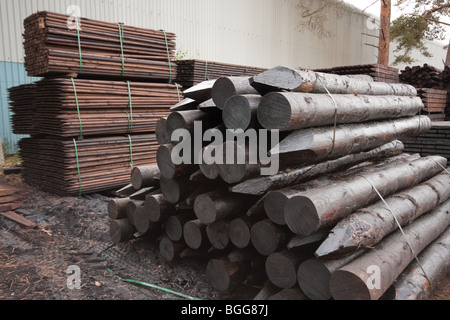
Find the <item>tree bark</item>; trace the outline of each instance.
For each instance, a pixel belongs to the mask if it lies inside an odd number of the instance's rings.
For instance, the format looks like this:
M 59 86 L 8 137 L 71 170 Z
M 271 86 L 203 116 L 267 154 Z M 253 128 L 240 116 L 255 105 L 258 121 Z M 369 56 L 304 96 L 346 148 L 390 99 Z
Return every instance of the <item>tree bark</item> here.
M 336 172 L 343 171 L 353 166 L 368 160 L 384 158 L 388 158 L 402 153 L 404 149 L 403 143 L 397 140 L 384 145 L 369 151 L 348 155 L 338 159 L 325 162 L 315 165 L 308 165 L 303 167 L 291 169 L 272 176 L 268 176 L 260 177 L 248 180 L 234 186 L 230 187 L 230 192 L 257 195 L 262 195 L 268 191 L 282 189 L 286 187 L 298 184 L 316 178 L 321 175 Z
M 404 84 L 392 84 L 381 82 L 375 82 L 354 77 L 344 76 L 332 74 L 318 73 L 309 70 L 299 69 L 293 69 L 281 66 L 278 66 L 253 77 L 250 80 L 251 85 L 263 96 L 271 92 L 289 91 L 296 92 L 316 93 L 347 94 L 370 95 L 386 95 L 409 96 L 417 96 L 417 91 L 413 86 Z
M 394 231 L 397 230 L 398 226 L 392 214 L 394 214 L 401 226 L 405 226 L 424 214 L 431 211 L 449 199 L 450 199 L 450 175 L 446 172 L 442 172 L 431 179 L 419 185 L 408 190 L 397 193 L 385 200 L 388 205 L 391 209 L 392 213 L 388 210 L 384 202 L 380 201 L 366 208 L 358 210 L 353 214 L 339 222 L 332 230 L 329 236 L 317 250 L 316 255 L 320 257 L 344 254 L 353 251 L 357 248 L 372 247 L 378 243 L 385 237 Z
M 391 13 L 391 0 L 380 0 L 381 6 L 381 11 L 380 22 L 381 26 L 379 40 L 379 44 L 378 63 L 382 65 L 389 66 L 390 46 L 390 35 Z
M 443 233 L 448 227 L 450 223 L 450 201 L 448 201 L 432 212 L 418 219 L 403 230 L 404 234 L 398 231 L 382 241 L 377 247 L 338 270 L 331 275 L 330 284 L 330 290 L 335 300 L 377 300 L 383 295 L 399 276 L 403 271 L 414 259 L 414 255 L 409 246 L 410 245 L 413 251 L 418 254 Z M 374 274 L 371 270 L 375 265 L 380 271 L 378 281 L 371 281 Z
M 302 192 L 288 200 L 284 208 L 286 222 L 290 230 L 296 234 L 308 235 L 322 228 L 333 226 L 338 222 L 355 211 L 379 200 L 379 196 L 372 187 L 373 185 L 384 198 L 398 192 L 414 186 L 437 175 L 447 163 L 447 159 L 439 156 L 432 156 L 395 166 L 385 168 L 381 167 L 379 171 L 364 173 L 351 179 L 337 182 L 323 187 L 309 190 Z
M 267 129 L 277 129 L 281 131 L 289 131 L 302 129 L 312 127 L 320 127 L 332 125 L 336 122 L 338 124 L 360 123 L 369 121 L 398 118 L 416 115 L 425 107 L 420 97 L 404 96 L 370 96 L 338 94 L 332 97 L 327 94 L 316 94 L 289 92 L 278 93 L 270 93 L 263 97 L 257 111 L 258 119 L 262 126 Z
M 450 263 L 450 229 L 447 229 L 436 241 L 424 250 L 418 257 L 419 260 L 427 276 L 432 283 L 429 283 L 422 270 L 416 261 L 410 264 L 393 285 L 395 292 L 393 299 L 398 300 L 426 300 L 436 288 L 436 282 L 449 271 Z
M 325 127 L 305 129 L 292 132 L 288 137 L 281 141 L 278 146 L 270 151 L 272 156 L 278 154 L 280 157 L 280 162 L 290 162 L 299 165 L 303 163 L 314 163 L 322 161 L 336 159 L 351 154 L 368 151 L 394 140 L 400 140 L 407 137 L 419 135 L 426 132 L 430 129 L 432 124 L 430 118 L 423 116 L 417 116 L 408 118 L 359 124 L 338 125 L 335 131 L 333 127 Z

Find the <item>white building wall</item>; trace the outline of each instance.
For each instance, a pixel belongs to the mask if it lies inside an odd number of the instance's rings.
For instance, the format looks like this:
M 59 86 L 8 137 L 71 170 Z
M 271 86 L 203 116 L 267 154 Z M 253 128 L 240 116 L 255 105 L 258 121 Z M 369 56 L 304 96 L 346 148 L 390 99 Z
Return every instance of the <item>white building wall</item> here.
M 376 50 L 363 44 L 368 41 L 362 33 L 377 33 L 367 28 L 367 17 L 347 11 L 339 21 L 331 15 L 326 23 L 336 36 L 321 41 L 313 32 L 299 30 L 300 13 L 298 7 L 298 0 L 116 0 L 0 0 L 0 34 L 1 38 L 0 61 L 23 62 L 22 36 L 24 19 L 33 13 L 44 10 L 65 13 L 70 5 L 79 5 L 82 17 L 111 22 L 120 22 L 138 27 L 160 29 L 176 33 L 178 49 L 187 52 L 187 57 L 192 58 L 269 68 L 278 65 L 312 67 L 326 67 L 338 65 L 372 63 L 376 62 Z M 320 6 L 320 0 L 316 0 L 316 5 Z

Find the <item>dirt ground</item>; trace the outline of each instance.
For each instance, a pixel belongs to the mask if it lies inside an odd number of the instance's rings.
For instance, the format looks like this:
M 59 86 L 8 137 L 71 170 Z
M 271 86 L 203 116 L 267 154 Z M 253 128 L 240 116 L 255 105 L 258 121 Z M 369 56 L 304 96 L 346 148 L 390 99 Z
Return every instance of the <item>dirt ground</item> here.
M 135 240 L 125 244 L 113 245 L 109 237 L 109 220 L 107 212 L 107 204 L 110 199 L 107 195 L 95 194 L 81 198 L 73 197 L 61 197 L 46 193 L 22 183 L 20 175 L 8 175 L 3 177 L 8 183 L 19 188 L 24 197 L 22 208 L 30 213 L 26 218 L 38 224 L 38 229 L 25 229 L 4 218 L 0 218 L 0 300 L 187 300 L 186 296 L 181 296 L 176 293 L 203 300 L 251 300 L 258 292 L 258 287 L 246 287 L 232 294 L 221 294 L 213 290 L 208 282 L 205 272 L 207 261 L 195 259 L 187 259 L 170 262 L 164 261 L 159 255 L 156 243 L 148 240 Z M 450 300 L 450 273 L 439 284 L 430 300 Z M 68 271 L 68 266 L 77 266 L 81 273 L 81 289 L 68 289 L 67 281 L 73 273 Z M 122 280 L 131 279 L 151 284 L 151 287 Z

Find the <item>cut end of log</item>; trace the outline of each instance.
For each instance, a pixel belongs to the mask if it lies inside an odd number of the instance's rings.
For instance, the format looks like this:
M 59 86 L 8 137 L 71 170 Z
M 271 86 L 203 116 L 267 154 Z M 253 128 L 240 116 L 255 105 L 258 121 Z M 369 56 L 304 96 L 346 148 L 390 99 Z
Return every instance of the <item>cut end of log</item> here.
M 226 292 L 230 287 L 230 276 L 226 267 L 219 259 L 211 259 L 207 265 L 206 271 L 209 282 L 213 288 L 221 292 Z
M 330 300 L 332 297 L 329 286 L 331 274 L 329 270 L 325 267 L 323 263 L 316 259 L 310 259 L 301 264 L 298 269 L 297 275 L 298 283 L 303 292 L 312 300 Z
M 214 223 L 217 219 L 217 214 L 214 200 L 208 195 L 210 194 L 203 194 L 198 196 L 195 200 L 194 205 L 194 211 L 197 217 L 203 224 L 208 225 Z
M 276 252 L 280 247 L 283 241 L 282 236 L 283 238 L 284 233 L 279 227 L 274 224 L 269 220 L 263 220 L 253 225 L 251 229 L 251 241 L 253 245 L 260 254 L 264 256 L 268 256 Z
M 290 103 L 283 94 L 277 93 L 270 93 L 265 96 L 262 99 L 257 112 L 258 121 L 264 128 L 274 130 L 272 129 L 277 129 L 283 131 L 288 125 L 291 119 L 291 115 L 292 111 L 290 107 Z
M 293 263 L 289 258 L 282 254 L 278 253 L 274 253 L 269 256 L 266 261 L 265 268 L 268 277 L 271 282 L 278 287 L 282 289 L 286 289 L 291 288 L 297 283 L 297 271 Z
M 238 248 L 242 249 L 248 247 L 251 242 L 251 234 L 249 226 L 245 221 L 239 218 L 238 218 L 231 221 L 230 226 L 230 241 Z
M 337 270 L 331 275 L 330 282 L 330 290 L 332 297 L 336 300 L 372 300 L 370 292 L 366 283 L 359 277 L 351 272 L 343 270 Z
M 289 198 L 281 192 L 275 191 L 269 193 L 264 201 L 264 208 L 268 218 L 273 222 L 279 225 L 286 225 L 286 223 L 283 209 L 285 205 Z
M 307 236 L 313 233 L 318 230 L 320 225 L 320 220 L 317 211 L 313 202 L 309 199 L 301 196 L 297 196 L 292 198 L 287 201 L 284 207 L 285 220 L 287 225 L 292 232 L 299 235 Z
M 197 249 L 201 248 L 204 241 L 204 233 L 202 230 L 203 226 L 197 222 L 195 221 L 189 221 L 184 225 L 183 230 L 184 239 L 187 245 L 192 249 Z
M 171 216 L 171 218 L 170 216 L 166 222 L 165 227 L 165 229 L 166 233 L 169 239 L 173 241 L 178 241 L 182 240 L 183 236 L 183 226 L 180 222 L 180 220 L 175 216 Z
M 224 106 L 222 115 L 224 123 L 227 129 L 238 130 L 238 129 L 247 130 L 251 126 L 253 117 L 252 108 L 249 101 L 247 97 L 242 95 L 237 95 L 232 97 L 227 100 Z
M 145 207 L 142 206 L 137 208 L 134 215 L 134 219 L 136 230 L 141 233 L 144 234 L 150 229 L 150 221 L 148 212 Z

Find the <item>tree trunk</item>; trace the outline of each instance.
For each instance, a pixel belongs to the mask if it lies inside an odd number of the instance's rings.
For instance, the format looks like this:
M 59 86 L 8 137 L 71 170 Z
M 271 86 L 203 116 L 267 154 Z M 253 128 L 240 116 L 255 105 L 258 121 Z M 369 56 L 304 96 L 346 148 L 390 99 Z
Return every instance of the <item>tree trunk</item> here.
M 380 17 L 381 27 L 379 39 L 379 46 L 378 63 L 382 65 L 389 66 L 390 44 L 390 35 L 391 13 L 391 0 L 381 0 L 381 15 Z
M 449 46 L 447 52 L 447 54 L 445 62 L 445 66 L 449 66 L 450 68 L 450 40 L 449 42 Z

